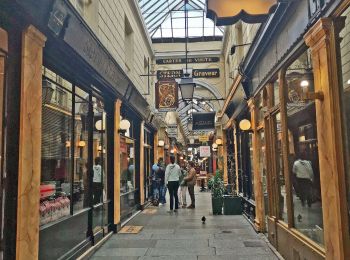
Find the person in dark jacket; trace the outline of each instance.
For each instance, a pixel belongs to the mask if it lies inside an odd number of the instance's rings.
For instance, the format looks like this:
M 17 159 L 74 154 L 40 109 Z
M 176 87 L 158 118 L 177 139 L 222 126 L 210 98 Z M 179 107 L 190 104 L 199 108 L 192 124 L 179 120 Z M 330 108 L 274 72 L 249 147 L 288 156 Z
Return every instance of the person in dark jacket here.
M 166 203 L 166 199 L 165 197 L 166 193 L 165 176 L 165 167 L 164 162 L 162 157 L 160 158 L 159 158 L 157 166 L 158 166 L 158 170 L 156 174 L 156 178 L 159 182 L 159 205 L 165 204 Z

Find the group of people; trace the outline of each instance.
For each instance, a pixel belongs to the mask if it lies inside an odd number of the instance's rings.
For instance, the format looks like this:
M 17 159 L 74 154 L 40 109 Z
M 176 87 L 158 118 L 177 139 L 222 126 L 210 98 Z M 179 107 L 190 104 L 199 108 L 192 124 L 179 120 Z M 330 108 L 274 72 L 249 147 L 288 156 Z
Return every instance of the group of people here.
M 152 179 L 153 201 L 159 201 L 159 204 L 167 203 L 165 199 L 167 188 L 169 192 L 170 206 L 170 212 L 177 212 L 179 207 L 193 209 L 195 208 L 195 201 L 194 188 L 196 181 L 196 171 L 194 167 L 194 164 L 191 160 L 188 164 L 184 164 L 180 167 L 175 161 L 175 157 L 171 155 L 170 159 L 170 163 L 165 167 L 165 165 L 162 158 L 159 159 L 157 163 L 153 165 L 152 170 Z M 188 207 L 186 201 L 187 189 L 191 199 L 191 203 Z

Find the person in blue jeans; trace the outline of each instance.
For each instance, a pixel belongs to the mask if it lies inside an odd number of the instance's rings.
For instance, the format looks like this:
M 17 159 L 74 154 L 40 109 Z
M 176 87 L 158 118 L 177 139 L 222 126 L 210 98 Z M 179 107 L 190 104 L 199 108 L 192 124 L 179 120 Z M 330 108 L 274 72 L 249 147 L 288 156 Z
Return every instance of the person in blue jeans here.
M 175 163 L 175 157 L 171 155 L 170 160 L 171 163 L 167 165 L 165 172 L 165 183 L 166 183 L 169 190 L 170 204 L 170 209 L 169 213 L 174 212 L 172 211 L 177 212 L 179 204 L 178 203 L 178 197 L 179 179 L 181 174 L 181 170 L 179 165 Z M 174 205 L 174 201 L 175 199 L 175 203 Z
M 152 201 L 154 202 L 158 202 L 159 200 L 160 195 L 159 186 L 159 180 L 157 178 L 157 174 L 159 169 L 158 164 L 159 163 L 155 163 L 152 167 L 152 173 L 150 177 L 151 181 L 151 189 Z
M 158 170 L 156 175 L 156 179 L 160 182 L 158 183 L 159 191 L 159 199 L 160 205 L 165 204 L 166 202 L 166 197 L 165 199 L 166 193 L 166 189 L 167 191 L 165 184 L 165 167 L 164 162 L 162 156 L 158 161 Z

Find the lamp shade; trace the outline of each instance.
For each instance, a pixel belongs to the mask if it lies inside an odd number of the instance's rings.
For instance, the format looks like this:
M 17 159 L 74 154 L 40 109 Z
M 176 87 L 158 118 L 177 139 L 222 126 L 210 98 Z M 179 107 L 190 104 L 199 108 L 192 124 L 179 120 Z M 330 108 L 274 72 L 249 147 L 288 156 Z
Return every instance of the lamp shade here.
M 124 119 L 120 121 L 120 129 L 124 130 L 128 130 L 129 129 L 131 125 L 129 121 L 126 119 Z
M 213 149 L 215 149 L 219 146 L 215 143 L 213 143 L 212 146 Z
M 196 85 L 193 81 L 193 80 L 194 79 L 185 77 L 186 78 L 181 78 L 181 80 L 179 84 L 180 89 L 181 93 L 182 99 L 187 100 L 192 100 L 193 98 L 194 93 L 194 89 Z
M 246 131 L 250 129 L 251 127 L 251 122 L 249 120 L 245 119 L 244 119 L 240 121 L 239 126 L 241 130 Z
M 217 145 L 222 145 L 223 143 L 222 139 L 221 138 L 217 138 L 215 142 Z
M 163 140 L 159 140 L 158 142 L 158 146 L 161 147 L 162 147 L 166 144 L 165 143 Z
M 187 127 L 189 131 L 192 131 L 193 129 L 193 122 L 190 118 L 187 123 Z
M 192 137 L 190 140 L 190 144 L 194 144 L 195 142 L 195 141 Z M 191 148 L 191 150 L 192 150 L 192 149 Z
M 85 147 L 86 145 L 85 141 L 82 140 L 78 142 L 78 147 Z

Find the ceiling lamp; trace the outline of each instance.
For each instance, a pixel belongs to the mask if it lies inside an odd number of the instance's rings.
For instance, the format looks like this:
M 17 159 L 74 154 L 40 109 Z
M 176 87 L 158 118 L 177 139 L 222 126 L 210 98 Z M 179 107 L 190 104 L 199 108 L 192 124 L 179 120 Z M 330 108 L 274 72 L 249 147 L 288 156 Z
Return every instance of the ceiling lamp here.
M 127 130 L 129 129 L 131 125 L 129 121 L 126 119 L 124 119 L 120 121 L 120 129 L 123 130 Z
M 192 100 L 193 98 L 194 93 L 194 89 L 196 86 L 197 85 L 193 82 L 193 78 L 189 78 L 187 73 L 186 75 L 185 73 L 185 77 L 181 78 L 180 83 L 179 81 L 179 86 L 181 93 L 182 99 L 185 100 Z
M 186 56 L 185 59 L 186 63 L 186 67 L 184 75 L 181 79 L 179 83 L 179 87 L 181 92 L 182 99 L 185 100 L 193 100 L 194 90 L 196 86 L 195 82 L 194 84 L 193 78 L 190 78 L 190 74 L 188 70 L 188 14 L 187 5 L 188 1 L 186 0 L 185 1 L 185 6 L 184 4 L 185 10 L 185 40 L 186 38 L 185 45 L 185 52 Z
M 219 147 L 221 144 L 222 146 L 223 142 L 221 138 L 217 138 L 215 142 Z
M 190 118 L 187 123 L 187 127 L 189 131 L 192 131 L 193 127 L 193 122 L 191 118 Z
M 243 131 L 245 131 L 250 130 L 251 126 L 251 122 L 249 120 L 245 119 L 244 119 L 242 120 L 241 120 L 239 124 L 239 128 Z

